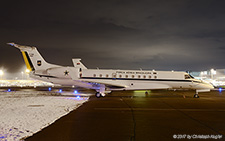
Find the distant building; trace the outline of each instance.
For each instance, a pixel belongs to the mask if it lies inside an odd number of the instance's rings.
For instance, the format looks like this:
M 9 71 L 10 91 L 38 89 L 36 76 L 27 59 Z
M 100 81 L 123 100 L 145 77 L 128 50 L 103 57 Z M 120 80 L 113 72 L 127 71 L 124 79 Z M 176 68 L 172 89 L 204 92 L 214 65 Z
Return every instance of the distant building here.
M 199 72 L 195 71 L 197 72 L 192 71 L 194 72 L 190 72 L 191 75 L 198 79 L 210 82 L 211 83 L 215 86 L 225 86 L 225 69 L 215 69 L 217 70 L 212 69 L 210 70 L 208 70 Z

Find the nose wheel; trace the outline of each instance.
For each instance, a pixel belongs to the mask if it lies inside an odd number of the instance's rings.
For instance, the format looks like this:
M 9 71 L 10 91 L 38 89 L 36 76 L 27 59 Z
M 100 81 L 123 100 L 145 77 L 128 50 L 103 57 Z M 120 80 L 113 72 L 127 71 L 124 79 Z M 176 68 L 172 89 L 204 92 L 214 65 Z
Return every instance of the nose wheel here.
M 200 91 L 198 90 L 196 90 L 196 94 L 194 94 L 194 98 L 199 98 L 198 92 Z
M 98 98 L 102 97 L 101 93 L 100 92 L 96 92 L 95 96 Z
M 199 95 L 198 94 L 194 94 L 194 98 L 199 98 Z

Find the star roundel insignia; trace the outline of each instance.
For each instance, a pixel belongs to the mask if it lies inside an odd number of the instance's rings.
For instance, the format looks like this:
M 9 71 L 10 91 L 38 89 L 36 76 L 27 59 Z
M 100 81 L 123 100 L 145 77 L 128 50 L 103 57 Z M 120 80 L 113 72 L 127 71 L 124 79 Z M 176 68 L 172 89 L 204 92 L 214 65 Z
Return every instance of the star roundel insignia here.
M 64 73 L 65 76 L 68 76 L 69 72 L 69 71 L 66 70 Z

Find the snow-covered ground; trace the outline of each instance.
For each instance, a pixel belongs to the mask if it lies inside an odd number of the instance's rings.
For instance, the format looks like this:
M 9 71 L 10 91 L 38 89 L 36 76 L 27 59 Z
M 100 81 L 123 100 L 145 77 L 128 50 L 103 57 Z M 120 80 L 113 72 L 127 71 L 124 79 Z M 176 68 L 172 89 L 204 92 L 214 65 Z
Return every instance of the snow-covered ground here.
M 15 92 L 0 92 L 0 141 L 9 141 L 22 140 L 27 137 L 30 136 L 48 126 L 54 122 L 61 117 L 67 114 L 81 105 L 88 100 L 88 95 L 76 96 L 70 93 L 61 93 L 63 94 L 49 92 L 39 91 L 27 92 L 17 91 Z

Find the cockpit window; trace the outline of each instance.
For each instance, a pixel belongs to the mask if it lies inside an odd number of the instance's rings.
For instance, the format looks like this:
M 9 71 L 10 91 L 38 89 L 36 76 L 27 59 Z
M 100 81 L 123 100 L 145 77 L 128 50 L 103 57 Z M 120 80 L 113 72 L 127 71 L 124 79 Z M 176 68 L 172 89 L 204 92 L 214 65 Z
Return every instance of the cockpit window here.
M 185 79 L 193 79 L 194 77 L 188 74 L 185 74 Z
M 190 79 L 190 76 L 189 75 L 185 75 L 185 79 Z

